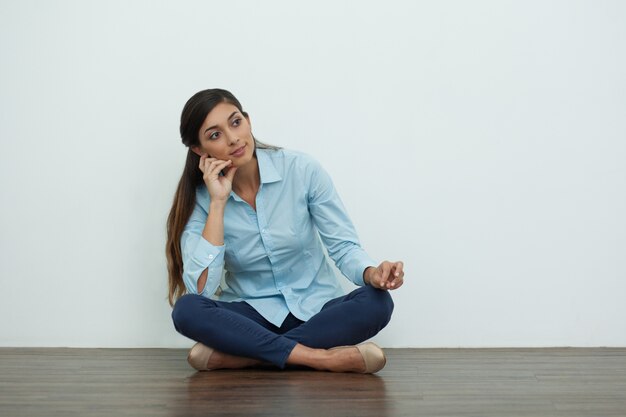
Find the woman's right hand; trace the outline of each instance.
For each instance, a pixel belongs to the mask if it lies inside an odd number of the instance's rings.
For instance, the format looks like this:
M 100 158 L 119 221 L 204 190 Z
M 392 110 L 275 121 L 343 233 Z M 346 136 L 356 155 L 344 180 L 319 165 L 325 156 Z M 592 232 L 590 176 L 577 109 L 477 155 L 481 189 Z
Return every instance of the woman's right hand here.
M 199 168 L 203 173 L 203 179 L 209 192 L 212 201 L 220 200 L 225 202 L 228 198 L 232 189 L 232 183 L 237 167 L 233 167 L 231 159 L 226 161 L 208 157 L 208 154 L 202 154 L 200 158 Z M 227 168 L 225 175 L 220 176 L 220 172 Z

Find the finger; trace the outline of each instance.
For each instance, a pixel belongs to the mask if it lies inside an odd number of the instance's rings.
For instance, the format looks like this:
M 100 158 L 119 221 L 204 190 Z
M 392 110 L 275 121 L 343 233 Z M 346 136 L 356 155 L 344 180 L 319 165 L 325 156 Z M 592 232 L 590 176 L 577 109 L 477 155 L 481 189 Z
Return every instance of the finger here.
M 216 171 L 214 170 L 219 169 L 220 171 L 229 164 L 231 163 L 231 162 L 230 158 L 228 161 L 222 161 L 218 159 L 214 160 L 216 161 L 211 162 L 211 171 Z
M 385 261 L 384 262 L 383 261 L 379 267 L 379 269 L 381 274 L 380 283 L 381 287 L 385 288 L 388 281 L 391 270 L 391 267 L 389 262 Z
M 378 272 L 377 277 L 377 287 L 380 289 L 386 289 L 385 282 L 385 274 L 383 270 L 381 269 L 380 269 L 376 272 Z
M 398 283 L 402 283 L 404 280 L 404 273 L 402 273 L 398 276 L 394 276 L 390 283 L 390 287 L 392 288 L 396 288 L 400 286 L 398 285 L 402 285 Z
M 392 285 L 390 289 L 393 290 L 400 288 L 403 285 L 404 281 L 403 277 L 397 277 L 392 283 Z
M 200 157 L 199 165 L 199 169 L 204 173 L 204 169 L 205 163 L 204 161 L 206 160 L 206 154 L 203 153 Z
M 209 170 L 209 174 L 214 175 L 218 175 L 220 171 L 233 162 L 229 160 L 225 161 L 216 160 L 211 163 Z
M 226 173 L 225 176 L 228 180 L 232 183 L 235 173 L 238 168 L 239 167 L 233 166 L 231 166 Z
M 399 278 L 404 278 L 403 263 L 399 261 L 392 264 L 392 268 L 391 287 L 397 288 L 398 286 L 397 282 L 395 281 Z
M 205 156 L 203 160 L 201 160 L 201 170 L 204 172 L 202 173 L 206 173 L 209 171 L 211 163 L 217 159 L 209 157 L 207 156 L 209 155 Z
M 403 269 L 404 265 L 403 262 L 399 261 L 393 264 L 394 273 L 397 277 L 398 276 L 403 273 Z

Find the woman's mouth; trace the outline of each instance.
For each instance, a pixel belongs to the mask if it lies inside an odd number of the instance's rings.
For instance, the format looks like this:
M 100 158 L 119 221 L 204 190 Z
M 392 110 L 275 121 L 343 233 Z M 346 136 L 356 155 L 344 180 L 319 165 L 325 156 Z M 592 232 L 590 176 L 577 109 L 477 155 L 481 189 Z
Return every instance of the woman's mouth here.
M 236 157 L 240 157 L 244 155 L 245 151 L 245 149 L 246 145 L 243 145 L 243 146 L 237 149 L 229 155 L 231 155 Z

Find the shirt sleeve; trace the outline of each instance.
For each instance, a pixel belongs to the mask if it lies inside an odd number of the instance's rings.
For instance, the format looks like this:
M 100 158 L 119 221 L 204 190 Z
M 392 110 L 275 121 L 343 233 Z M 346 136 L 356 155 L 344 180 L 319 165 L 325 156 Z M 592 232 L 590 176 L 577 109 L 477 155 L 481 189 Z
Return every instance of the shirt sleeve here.
M 355 284 L 361 286 L 365 285 L 363 278 L 363 272 L 367 267 L 376 265 L 360 245 L 356 231 L 338 194 L 329 175 L 318 162 L 311 158 L 307 158 L 308 206 L 314 223 L 329 254 L 341 272 Z
M 225 249 L 224 245 L 220 246 L 216 246 L 207 241 L 202 235 L 208 215 L 208 214 L 197 201 L 195 207 L 190 218 L 185 227 L 181 237 L 181 247 L 183 262 L 183 281 L 189 293 L 195 294 L 199 294 L 209 297 L 213 295 L 217 289 L 220 283 L 224 264 L 224 255 Z M 198 280 L 202 272 L 208 267 L 207 281 L 202 292 L 198 293 Z

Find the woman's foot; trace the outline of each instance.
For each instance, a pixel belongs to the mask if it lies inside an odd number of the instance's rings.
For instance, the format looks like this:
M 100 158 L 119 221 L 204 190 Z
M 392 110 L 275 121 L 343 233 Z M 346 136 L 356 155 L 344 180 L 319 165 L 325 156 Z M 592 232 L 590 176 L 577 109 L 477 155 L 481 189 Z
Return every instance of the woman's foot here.
M 314 349 L 298 344 L 293 349 L 287 361 L 288 364 L 304 365 L 315 369 L 336 372 L 374 373 L 383 368 L 386 362 L 383 350 L 373 343 L 370 342 L 354 346 L 344 346 L 327 350 L 323 349 Z
M 250 358 L 236 356 L 220 352 L 221 351 L 214 351 L 208 361 L 207 366 L 211 369 L 238 369 L 250 367 L 262 364 L 262 361 Z
M 351 354 L 349 358 L 344 357 L 344 365 L 352 366 L 356 363 L 358 363 L 358 367 L 352 368 L 348 372 L 371 373 L 375 373 L 382 369 L 386 363 L 386 358 L 382 349 L 377 345 L 372 342 L 368 342 L 353 346 L 343 346 L 330 349 L 328 351 L 349 351 Z
M 196 343 L 191 349 L 188 355 L 188 363 L 194 368 L 200 371 L 203 371 L 219 369 L 237 369 L 249 367 L 262 363 L 258 360 L 231 355 L 220 352 L 200 343 Z
M 339 348 L 329 349 L 329 359 L 327 363 L 327 370 L 335 372 L 352 372 L 363 373 L 366 369 L 365 361 L 359 350 L 354 346 L 344 346 Z

